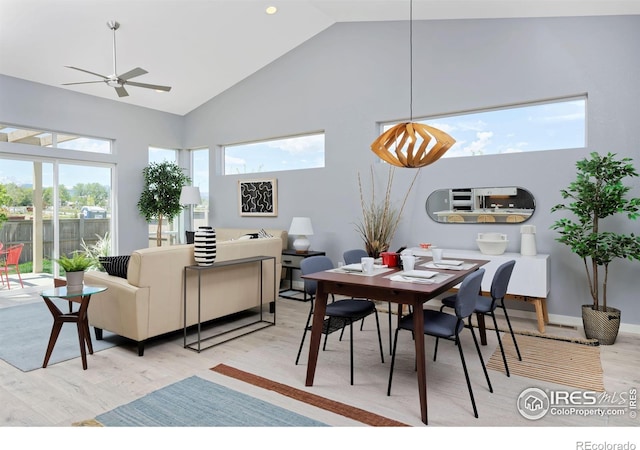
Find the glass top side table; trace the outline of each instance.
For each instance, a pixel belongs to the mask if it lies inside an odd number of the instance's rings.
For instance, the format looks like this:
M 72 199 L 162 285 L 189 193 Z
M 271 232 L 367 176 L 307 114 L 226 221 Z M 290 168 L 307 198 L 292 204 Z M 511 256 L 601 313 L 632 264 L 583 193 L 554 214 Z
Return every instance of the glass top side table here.
M 93 350 L 88 323 L 87 312 L 90 299 L 92 295 L 105 291 L 108 288 L 104 286 L 92 286 L 86 285 L 80 290 L 73 290 L 69 292 L 66 286 L 46 290 L 41 292 L 41 295 L 52 315 L 54 320 L 50 337 L 42 368 L 46 368 L 59 334 L 64 323 L 76 323 L 78 332 L 83 369 L 87 369 L 86 351 L 93 355 Z M 51 299 L 56 298 L 66 299 L 80 304 L 78 311 L 66 313 L 62 312 Z

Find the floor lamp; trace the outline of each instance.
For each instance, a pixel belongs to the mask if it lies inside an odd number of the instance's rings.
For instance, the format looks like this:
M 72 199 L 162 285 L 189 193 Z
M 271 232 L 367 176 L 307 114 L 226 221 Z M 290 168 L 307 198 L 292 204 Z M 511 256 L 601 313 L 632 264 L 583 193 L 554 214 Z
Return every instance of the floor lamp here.
M 200 194 L 199 187 L 191 186 L 183 186 L 181 191 L 180 198 L 180 204 L 188 207 L 189 211 L 189 217 L 188 222 L 185 227 L 185 236 L 188 236 L 189 230 L 193 230 L 194 222 L 194 205 L 197 205 L 201 203 L 201 198 Z M 189 243 L 189 239 L 187 237 L 187 243 Z

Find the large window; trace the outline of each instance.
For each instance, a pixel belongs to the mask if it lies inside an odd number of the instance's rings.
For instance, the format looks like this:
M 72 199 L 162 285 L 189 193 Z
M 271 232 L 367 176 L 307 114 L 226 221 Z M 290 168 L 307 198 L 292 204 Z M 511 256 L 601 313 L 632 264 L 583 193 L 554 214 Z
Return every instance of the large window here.
M 586 147 L 586 96 L 583 96 L 510 106 L 460 114 L 414 120 L 444 131 L 456 139 L 456 143 L 444 154 L 443 158 L 500 154 L 578 148 Z M 396 124 L 392 123 L 383 125 L 384 131 Z
M 59 268 L 52 262 L 60 255 L 69 255 L 101 243 L 111 247 L 112 207 L 111 194 L 112 166 L 80 161 L 73 162 L 39 158 L 11 159 L 0 155 L 0 182 L 9 196 L 8 205 L 1 205 L 6 209 L 9 220 L 0 227 L 0 239 L 5 245 L 24 244 L 20 260 L 22 272 L 43 272 L 59 275 Z
M 7 142 L 33 145 L 41 147 L 59 148 L 86 152 L 107 154 L 112 152 L 112 140 L 96 138 L 35 129 L 28 129 L 20 127 L 14 127 L 4 124 L 0 124 L 0 142 Z
M 165 161 L 173 162 L 177 162 L 178 151 L 174 149 L 161 148 L 155 147 L 149 147 L 149 155 L 148 159 L 149 163 L 159 163 Z
M 223 146 L 224 164 L 224 174 L 228 175 L 317 168 L 325 167 L 325 145 L 324 132 L 305 135 L 247 143 Z

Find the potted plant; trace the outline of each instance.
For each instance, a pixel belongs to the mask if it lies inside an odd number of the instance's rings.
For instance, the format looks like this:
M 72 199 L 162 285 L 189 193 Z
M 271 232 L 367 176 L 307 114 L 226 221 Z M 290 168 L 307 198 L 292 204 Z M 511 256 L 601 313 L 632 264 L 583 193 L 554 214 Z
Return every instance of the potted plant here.
M 398 209 L 391 203 L 391 192 L 395 167 L 389 166 L 386 190 L 382 202 L 377 201 L 376 196 L 373 169 L 371 169 L 371 196 L 366 199 L 364 194 L 360 174 L 358 174 L 358 180 L 362 212 L 362 220 L 356 224 L 356 229 L 360 234 L 367 252 L 371 257 L 378 258 L 380 253 L 388 251 L 390 244 L 398 225 L 409 194 L 421 169 L 417 170 L 411 183 L 404 197 L 400 209 Z
M 88 269 L 92 264 L 92 260 L 86 256 L 83 252 L 75 251 L 70 257 L 63 255 L 58 259 L 54 260 L 64 269 L 67 281 L 67 288 L 69 291 L 76 290 L 81 290 L 82 288 L 84 277 L 84 271 Z
M 191 179 L 183 173 L 183 169 L 173 162 L 164 161 L 159 163 L 152 163 L 143 170 L 144 184 L 144 188 L 137 205 L 140 212 L 148 222 L 157 218 L 156 242 L 158 247 L 162 245 L 162 225 L 165 218 L 171 223 L 176 215 L 178 215 L 183 208 L 179 201 L 182 187 L 190 183 Z
M 565 210 L 574 214 L 575 218 L 564 218 L 556 221 L 551 228 L 559 232 L 560 236 L 556 240 L 568 246 L 583 260 L 592 303 L 582 306 L 582 316 L 586 337 L 596 339 L 603 344 L 613 344 L 617 336 L 620 322 L 620 310 L 607 305 L 607 294 L 609 265 L 615 258 L 623 258 L 631 260 L 640 260 L 640 237 L 633 234 L 625 234 L 601 230 L 601 220 L 617 214 L 624 214 L 633 221 L 640 215 L 640 198 L 625 198 L 630 188 L 622 183 L 625 178 L 639 176 L 629 158 L 617 159 L 615 154 L 609 152 L 605 157 L 593 151 L 589 157 L 577 162 L 577 178 L 565 189 L 561 190 L 562 197 L 570 202 L 556 205 L 551 209 L 552 212 Z

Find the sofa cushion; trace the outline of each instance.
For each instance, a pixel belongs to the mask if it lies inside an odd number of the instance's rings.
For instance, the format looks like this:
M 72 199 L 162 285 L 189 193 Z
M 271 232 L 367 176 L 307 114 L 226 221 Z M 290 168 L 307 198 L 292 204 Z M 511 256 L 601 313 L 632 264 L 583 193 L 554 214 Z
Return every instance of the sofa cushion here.
M 99 257 L 99 261 L 106 272 L 110 275 L 119 277 L 127 279 L 128 266 L 130 258 L 130 255 L 123 255 L 121 256 L 113 256 Z

